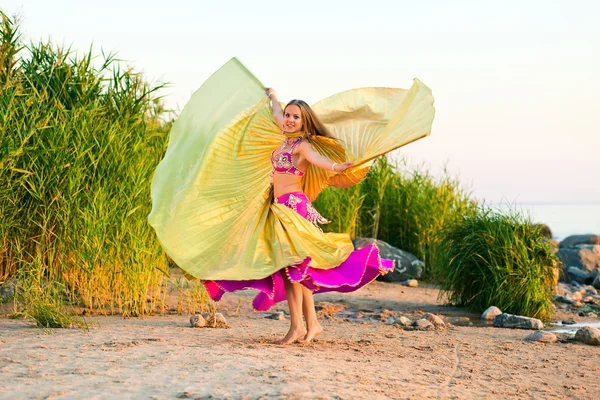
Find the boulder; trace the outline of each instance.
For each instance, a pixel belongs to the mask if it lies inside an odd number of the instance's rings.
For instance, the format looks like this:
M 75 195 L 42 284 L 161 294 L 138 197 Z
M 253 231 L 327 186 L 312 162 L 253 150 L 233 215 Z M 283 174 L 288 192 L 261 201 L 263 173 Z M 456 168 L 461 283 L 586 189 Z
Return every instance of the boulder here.
M 552 233 L 551 229 L 547 225 L 540 223 L 536 224 L 534 224 L 535 227 L 539 227 L 540 231 L 540 232 L 544 237 L 548 239 L 552 239 Z
M 600 329 L 592 327 L 586 326 L 578 329 L 575 335 L 575 340 L 586 344 L 593 345 L 600 345 Z
M 393 271 L 378 277 L 378 280 L 386 282 L 402 282 L 414 278 L 418 279 L 423 275 L 425 264 L 412 254 L 392 246 L 383 241 L 369 238 L 357 238 L 352 241 L 356 250 L 371 244 L 376 244 L 380 251 L 381 258 L 391 259 L 395 261 L 395 267 Z
M 582 283 L 580 284 L 586 283 L 590 277 L 590 275 L 586 272 L 576 267 L 572 266 L 567 268 L 567 273 L 570 280 L 575 282 Z
M 564 248 L 573 247 L 579 245 L 600 245 L 600 236 L 592 234 L 586 234 L 582 235 L 573 235 L 569 236 L 560 242 L 559 245 L 560 248 Z
M 557 341 L 557 336 L 554 334 L 550 332 L 540 331 L 536 331 L 529 334 L 529 335 L 525 337 L 525 340 L 530 341 L 534 341 L 546 343 L 553 343 Z
M 502 312 L 498 307 L 492 306 L 485 310 L 481 316 L 481 320 L 492 321 L 493 321 L 496 316 L 502 314 Z
M 521 316 L 512 315 L 512 314 L 503 313 L 496 316 L 493 322 L 494 327 L 508 328 L 519 329 L 524 329 L 541 330 L 544 326 L 542 322 L 538 319 Z
M 575 267 L 587 273 L 589 273 L 600 267 L 600 245 L 596 245 L 592 246 L 579 246 L 559 249 L 556 253 L 557 256 L 563 265 L 563 269 L 566 270 L 570 267 Z
M 596 289 L 600 289 L 600 274 L 597 274 L 593 282 L 592 283 L 592 287 L 594 287 Z

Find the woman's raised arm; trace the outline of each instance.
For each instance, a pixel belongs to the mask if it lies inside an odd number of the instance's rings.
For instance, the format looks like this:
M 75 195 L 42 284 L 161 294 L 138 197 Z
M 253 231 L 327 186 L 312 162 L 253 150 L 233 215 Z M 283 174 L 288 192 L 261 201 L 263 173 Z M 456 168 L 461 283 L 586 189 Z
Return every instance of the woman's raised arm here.
M 271 99 L 271 101 L 273 116 L 279 127 L 283 130 L 283 110 L 276 96 L 274 89 L 270 88 L 266 88 L 265 92 L 267 96 Z
M 312 164 L 320 168 L 333 171 L 339 173 L 343 172 L 352 166 L 352 162 L 346 162 L 339 164 L 334 162 L 327 157 L 324 156 L 315 151 L 312 145 L 307 141 L 303 141 L 298 148 L 301 154 Z

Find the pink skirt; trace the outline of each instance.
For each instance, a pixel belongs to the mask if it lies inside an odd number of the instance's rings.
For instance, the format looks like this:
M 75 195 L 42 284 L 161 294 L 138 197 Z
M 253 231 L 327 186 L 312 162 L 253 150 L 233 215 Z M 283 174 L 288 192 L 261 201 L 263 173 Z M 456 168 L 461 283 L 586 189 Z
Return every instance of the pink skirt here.
M 333 291 L 342 292 L 351 292 L 357 290 L 372 281 L 380 275 L 393 270 L 394 266 L 393 260 L 381 259 L 377 245 L 372 244 L 357 250 L 353 251 L 346 260 L 336 267 L 329 269 L 315 269 L 310 266 L 311 257 L 307 257 L 300 263 L 288 266 L 262 279 L 244 280 L 207 280 L 203 282 L 212 300 L 219 301 L 225 292 L 233 292 L 238 290 L 253 289 L 260 291 L 253 301 L 253 308 L 258 311 L 267 311 L 276 303 L 286 300 L 286 295 L 282 275 L 284 272 L 291 282 L 302 284 L 314 293 L 321 293 Z M 327 222 L 314 208 L 303 192 L 291 192 L 275 198 L 274 202 L 287 206 L 314 224 Z

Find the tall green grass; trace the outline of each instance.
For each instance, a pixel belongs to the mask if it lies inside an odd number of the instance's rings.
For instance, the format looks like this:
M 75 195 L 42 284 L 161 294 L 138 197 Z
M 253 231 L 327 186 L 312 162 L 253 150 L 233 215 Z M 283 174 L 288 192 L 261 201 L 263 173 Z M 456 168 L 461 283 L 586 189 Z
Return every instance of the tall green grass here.
M 95 59 L 91 49 L 83 55 L 46 43 L 22 45 L 17 25 L 2 13 L 0 59 L 0 209 L 0 281 L 20 273 L 20 280 L 29 280 L 28 287 L 45 288 L 48 282 L 64 283 L 62 294 L 67 301 L 78 302 L 91 310 L 136 315 L 154 311 L 168 270 L 168 262 L 145 218 L 150 210 L 150 179 L 166 148 L 169 125 L 161 120 L 165 111 L 156 93 L 163 85 L 149 85 L 138 72 L 125 68 L 110 54 Z
M 439 250 L 437 254 L 438 276 L 441 286 L 451 303 L 459 305 L 467 305 L 480 312 L 492 305 L 499 307 L 504 312 L 549 320 L 552 315 L 551 298 L 556 280 L 556 268 L 558 261 L 550 243 L 545 237 L 539 225 L 534 225 L 529 219 L 514 211 L 503 214 L 486 209 L 475 215 L 466 217 L 442 231 Z
M 376 161 L 363 181 L 357 186 L 347 189 L 327 188 L 315 201 L 316 208 L 327 218 L 333 222 L 325 227 L 328 231 L 347 232 L 354 236 L 373 237 L 387 242 L 392 245 L 411 252 L 426 263 L 425 275 L 433 278 L 435 267 L 435 252 L 440 241 L 441 230 L 466 216 L 475 215 L 478 211 L 477 205 L 470 197 L 469 193 L 458 181 L 446 173 L 440 178 L 433 177 L 427 170 L 410 169 L 401 163 L 391 163 L 388 157 L 381 157 Z

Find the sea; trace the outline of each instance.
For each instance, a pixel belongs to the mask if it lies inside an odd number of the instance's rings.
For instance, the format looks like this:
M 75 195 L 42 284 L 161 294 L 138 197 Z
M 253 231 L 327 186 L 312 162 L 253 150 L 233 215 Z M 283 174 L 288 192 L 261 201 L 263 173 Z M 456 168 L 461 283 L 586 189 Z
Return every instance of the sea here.
M 571 235 L 580 234 L 595 234 L 600 235 L 600 202 L 588 203 L 564 202 L 522 202 L 524 203 L 502 204 L 491 204 L 493 208 L 501 210 L 511 209 L 515 209 L 531 217 L 532 221 L 536 223 L 542 223 L 548 226 L 552 233 L 554 239 L 559 241 Z

